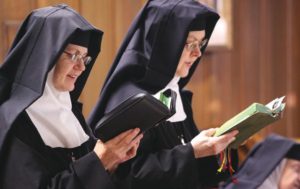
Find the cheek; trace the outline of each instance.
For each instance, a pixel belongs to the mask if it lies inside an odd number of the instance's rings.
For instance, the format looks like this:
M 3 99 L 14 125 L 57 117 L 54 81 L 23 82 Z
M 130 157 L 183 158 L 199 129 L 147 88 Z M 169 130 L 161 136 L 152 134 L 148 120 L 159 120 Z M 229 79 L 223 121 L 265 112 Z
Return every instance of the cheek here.
M 60 85 L 61 82 L 60 81 L 62 80 L 61 75 L 59 71 L 59 70 L 56 69 L 53 75 L 53 81 L 52 79 L 53 84 L 56 89 L 59 89 L 61 84 Z
M 56 71 L 56 76 L 60 78 L 65 77 L 70 71 L 71 73 L 72 67 L 73 66 L 66 64 L 61 64 L 63 65 L 58 65 Z
M 184 49 L 181 55 L 180 61 L 181 60 L 185 60 L 189 58 L 190 53 L 186 50 Z
M 53 81 L 54 85 L 59 85 L 62 80 L 64 80 L 64 79 L 70 71 L 71 69 L 71 67 L 65 66 L 64 66 L 60 64 L 59 66 L 58 64 L 55 68 L 53 76 Z
M 60 67 L 56 67 L 55 71 L 53 75 L 53 80 L 57 80 L 57 79 L 62 77 L 63 74 L 61 73 L 63 73 L 61 68 Z
M 176 71 L 176 73 L 179 73 L 181 71 L 183 64 L 183 60 L 181 59 L 178 64 Z
M 189 55 L 188 51 L 187 53 L 185 49 L 182 53 L 180 58 L 179 61 L 178 67 L 182 66 L 187 59 L 188 61 Z

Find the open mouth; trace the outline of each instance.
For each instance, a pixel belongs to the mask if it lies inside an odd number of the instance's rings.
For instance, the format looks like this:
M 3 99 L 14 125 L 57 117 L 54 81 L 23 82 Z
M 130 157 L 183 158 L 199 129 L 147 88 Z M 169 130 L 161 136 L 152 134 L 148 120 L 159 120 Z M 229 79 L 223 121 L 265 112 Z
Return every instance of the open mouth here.
M 185 62 L 185 66 L 186 65 L 189 67 L 191 67 L 193 63 L 194 62 L 188 61 L 190 62 Z
M 75 80 L 77 79 L 78 75 L 73 74 L 69 74 L 68 77 Z

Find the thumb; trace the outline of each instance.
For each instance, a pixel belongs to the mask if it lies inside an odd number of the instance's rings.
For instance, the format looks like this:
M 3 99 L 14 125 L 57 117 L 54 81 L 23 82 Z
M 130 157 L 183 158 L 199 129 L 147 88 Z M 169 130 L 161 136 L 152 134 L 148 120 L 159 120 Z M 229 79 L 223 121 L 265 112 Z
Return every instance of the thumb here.
M 216 128 L 212 128 L 202 131 L 204 133 L 202 134 L 209 137 L 213 136 L 216 131 Z

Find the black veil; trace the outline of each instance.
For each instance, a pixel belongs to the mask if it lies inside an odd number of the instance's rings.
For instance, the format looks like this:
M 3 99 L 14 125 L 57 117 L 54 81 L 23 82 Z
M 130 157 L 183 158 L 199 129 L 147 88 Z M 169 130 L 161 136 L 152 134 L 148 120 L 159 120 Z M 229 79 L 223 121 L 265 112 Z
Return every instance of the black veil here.
M 100 97 L 88 121 L 93 128 L 102 116 L 127 99 L 131 96 L 140 92 L 144 92 L 153 94 L 164 88 L 170 81 L 174 77 L 178 63 L 192 23 L 206 21 L 206 26 L 205 28 L 206 34 L 205 38 L 209 39 L 216 23 L 219 18 L 218 14 L 212 10 L 196 1 L 192 0 L 149 0 L 137 16 L 131 26 L 119 50 L 105 81 Z M 201 58 L 198 58 L 193 65 L 187 77 L 180 80 L 179 85 L 181 89 L 187 84 L 194 72 Z M 206 45 L 202 50 L 205 51 Z
M 89 33 L 91 38 L 88 49 L 88 53 L 93 59 L 82 75 L 77 80 L 75 88 L 70 95 L 74 102 L 78 99 L 97 56 L 100 51 L 100 45 L 102 37 L 102 32 L 91 25 L 81 16 L 67 5 L 61 4 L 61 5 L 37 9 L 31 12 L 22 24 L 10 49 L 0 69 L 0 158 L 6 137 L 10 130 L 13 123 L 20 113 L 42 95 L 48 73 L 52 68 L 74 33 L 78 30 Z

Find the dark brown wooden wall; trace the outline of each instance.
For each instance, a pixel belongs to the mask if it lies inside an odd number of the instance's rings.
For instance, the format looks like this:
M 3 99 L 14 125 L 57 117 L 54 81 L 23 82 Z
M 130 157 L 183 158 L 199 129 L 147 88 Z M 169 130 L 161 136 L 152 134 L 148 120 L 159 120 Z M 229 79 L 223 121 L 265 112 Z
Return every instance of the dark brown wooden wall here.
M 300 89 L 300 45 L 300 1 L 296 0 L 232 0 L 233 42 L 233 47 L 229 49 L 210 50 L 205 54 L 201 63 L 188 87 L 194 91 L 194 117 L 200 129 L 219 126 L 225 121 L 249 105 L 253 102 L 267 103 L 276 97 L 287 95 L 287 106 L 283 116 L 283 119 L 260 132 L 261 137 L 273 132 L 292 137 L 300 137 L 300 109 L 299 105 Z M 134 16 L 146 0 L 80 0 L 72 1 L 64 1 L 72 6 L 91 22 L 105 32 L 102 45 L 102 50 L 96 65 L 81 97 L 84 104 L 84 115 L 88 114 L 95 102 L 101 86 L 119 45 L 127 30 Z M 0 57 L 2 61 L 12 41 L 19 25 L 26 15 L 35 8 L 60 2 L 55 0 L 21 0 L 17 1 L 1 0 L 0 5 L 0 20 L 1 24 L 0 39 Z
M 298 73 L 300 69 L 299 60 L 300 62 L 300 22 L 298 21 L 299 15 L 300 1 L 294 0 L 233 0 L 233 48 L 229 50 L 213 51 L 206 54 L 202 63 L 199 67 L 196 76 L 190 86 L 195 92 L 194 110 L 196 108 L 195 118 L 202 128 L 217 127 L 232 116 L 246 107 L 253 102 L 257 102 L 266 103 L 279 96 L 287 95 L 287 106 L 282 119 L 277 123 L 263 130 L 260 134 L 264 136 L 272 132 L 274 132 L 291 137 L 300 137 L 300 128 L 298 124 L 300 120 L 299 102 L 300 92 L 300 76 Z

